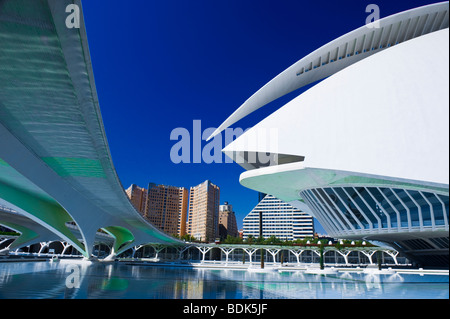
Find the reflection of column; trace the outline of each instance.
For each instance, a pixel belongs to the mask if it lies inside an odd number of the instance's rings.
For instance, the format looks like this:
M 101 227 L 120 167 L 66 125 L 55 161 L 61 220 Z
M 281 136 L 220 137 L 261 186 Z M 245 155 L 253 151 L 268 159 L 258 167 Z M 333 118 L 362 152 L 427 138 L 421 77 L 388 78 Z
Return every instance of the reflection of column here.
M 198 269 L 197 271 L 198 277 L 197 275 L 197 280 L 191 280 L 183 281 L 183 282 L 180 288 L 180 294 L 174 298 L 178 299 L 201 299 L 205 298 L 204 295 L 204 278 L 205 274 L 204 269 Z
M 382 287 L 380 277 L 380 275 L 376 274 L 369 274 L 365 276 L 366 287 L 369 289 L 375 288 L 376 289 L 381 289 Z

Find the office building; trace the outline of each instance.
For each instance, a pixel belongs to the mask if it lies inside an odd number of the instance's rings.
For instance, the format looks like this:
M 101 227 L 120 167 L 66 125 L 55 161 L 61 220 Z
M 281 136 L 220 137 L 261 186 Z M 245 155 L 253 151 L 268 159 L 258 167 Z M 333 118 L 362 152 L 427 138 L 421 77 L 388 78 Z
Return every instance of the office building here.
M 224 205 L 219 205 L 219 221 L 218 219 L 219 235 L 220 239 L 224 239 L 228 236 L 237 237 L 239 236 L 237 225 L 236 217 L 232 207 L 233 206 L 227 203 L 229 202 L 225 202 Z
M 302 239 L 314 236 L 314 224 L 313 217 L 303 211 L 288 204 L 270 195 L 266 195 L 244 219 L 243 224 L 243 236 L 246 240 L 250 235 L 256 238 L 260 237 L 260 226 L 262 218 L 262 237 L 267 238 L 274 236 L 282 240 L 291 240 Z

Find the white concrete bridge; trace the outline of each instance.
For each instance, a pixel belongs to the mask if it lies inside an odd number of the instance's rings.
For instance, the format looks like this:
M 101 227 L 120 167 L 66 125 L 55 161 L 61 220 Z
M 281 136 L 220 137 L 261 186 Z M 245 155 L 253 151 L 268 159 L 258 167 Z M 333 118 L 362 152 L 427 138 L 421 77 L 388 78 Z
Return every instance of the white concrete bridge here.
M 25 245 L 32 238 L 47 238 L 53 234 L 72 246 L 87 258 L 91 257 L 99 230 L 108 233 L 114 240 L 110 258 L 136 245 L 147 243 L 183 244 L 176 239 L 165 234 L 143 219 L 128 200 L 112 162 L 100 111 L 84 22 L 81 1 L 66 0 L 22 1 L 4 0 L 0 4 L 0 202 L 25 216 L 40 226 L 32 225 L 33 231 L 23 225 L 9 226 L 22 233 L 11 248 Z M 75 4 L 80 8 L 80 28 L 70 28 L 65 24 L 68 16 L 67 6 Z M 5 214 L 0 217 L 0 224 L 10 223 Z M 77 225 L 77 232 L 68 225 Z M 32 224 L 27 220 L 25 226 Z

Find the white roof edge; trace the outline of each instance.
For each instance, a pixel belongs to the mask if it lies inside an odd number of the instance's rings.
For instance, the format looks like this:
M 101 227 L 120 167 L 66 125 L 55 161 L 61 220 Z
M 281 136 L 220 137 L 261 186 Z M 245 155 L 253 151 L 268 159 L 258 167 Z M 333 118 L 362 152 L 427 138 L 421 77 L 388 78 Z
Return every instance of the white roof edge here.
M 448 27 L 449 19 L 448 20 L 449 2 L 445 1 L 400 12 L 378 20 L 379 28 L 370 28 L 371 24 L 362 26 L 341 36 L 317 49 L 292 65 L 271 80 L 249 98 L 220 125 L 206 140 L 209 140 L 231 125 L 265 105 L 297 89 L 336 73 L 350 65 L 379 52 L 389 47 L 407 40 Z M 330 63 L 330 53 L 335 50 L 337 51 L 336 56 L 342 55 L 339 51 L 340 47 L 352 40 L 371 35 L 375 39 L 377 30 L 381 30 L 380 38 L 377 43 L 378 47 L 362 54 L 354 54 L 357 46 L 356 44 L 351 56 L 346 56 Z M 419 34 L 415 31 L 411 38 L 408 38 L 409 22 L 405 28 L 401 22 L 418 17 L 416 25 L 418 25 L 421 18 L 425 17 L 425 22 L 423 26 L 423 32 Z M 399 23 L 396 39 L 391 39 L 392 36 L 386 36 L 386 46 L 379 47 L 383 39 L 382 34 L 384 27 L 393 25 Z M 435 12 L 434 20 L 439 20 L 440 14 L 444 14 L 440 23 L 428 23 L 428 17 Z M 329 55 L 328 60 L 324 65 L 321 59 L 325 53 Z M 300 69 L 310 64 L 312 68 L 305 72 Z M 317 61 L 319 65 L 315 69 L 311 65 Z M 402 40 L 399 35 L 402 31 L 406 32 Z M 349 52 L 346 47 L 344 55 Z M 366 46 L 363 40 L 362 47 Z M 390 27 L 390 33 L 394 27 Z M 299 76 L 298 71 L 303 73 Z M 406 30 L 402 30 L 403 26 Z

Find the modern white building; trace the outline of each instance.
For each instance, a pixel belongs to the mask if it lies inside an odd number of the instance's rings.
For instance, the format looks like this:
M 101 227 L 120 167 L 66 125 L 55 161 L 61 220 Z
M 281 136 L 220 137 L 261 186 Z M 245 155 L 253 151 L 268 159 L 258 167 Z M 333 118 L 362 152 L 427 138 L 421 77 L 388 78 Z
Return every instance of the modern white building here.
M 274 236 L 282 240 L 291 240 L 302 239 L 314 236 L 314 224 L 313 217 L 283 201 L 270 195 L 266 195 L 252 210 L 243 220 L 243 238 L 246 239 L 250 236 L 257 238 L 260 236 L 260 224 L 262 224 L 262 237 L 267 238 Z
M 382 241 L 393 247 L 410 259 L 424 266 L 448 267 L 449 243 L 449 3 L 443 2 L 406 11 L 378 20 L 378 27 L 372 23 L 361 27 L 334 40 L 308 55 L 284 71 L 255 93 L 224 122 L 210 138 L 257 109 L 286 94 L 311 83 L 322 80 L 247 131 L 222 151 L 247 170 L 240 177 L 241 185 L 276 197 L 314 215 L 331 237 Z M 263 139 L 261 132 L 268 132 L 272 142 Z M 270 153 L 270 162 L 265 155 Z

